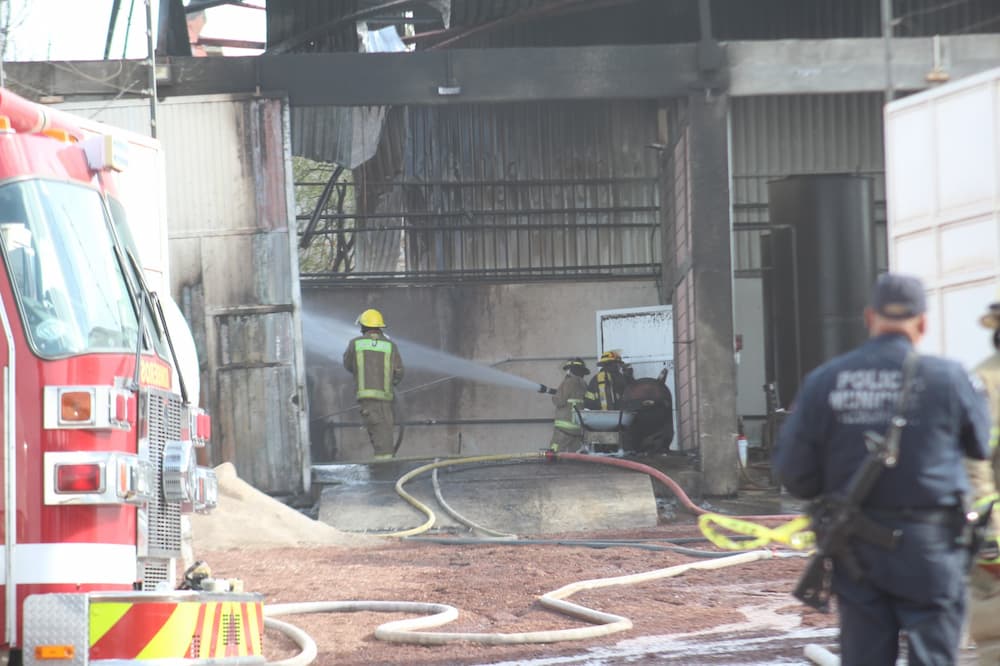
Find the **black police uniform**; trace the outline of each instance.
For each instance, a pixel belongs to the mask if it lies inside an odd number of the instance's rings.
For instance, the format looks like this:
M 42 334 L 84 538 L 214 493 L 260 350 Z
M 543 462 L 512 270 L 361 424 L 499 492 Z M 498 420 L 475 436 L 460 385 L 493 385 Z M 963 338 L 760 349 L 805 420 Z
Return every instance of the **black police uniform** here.
M 909 664 L 954 664 L 965 610 L 964 575 L 969 553 L 955 542 L 964 525 L 963 496 L 970 490 L 962 457 L 984 459 L 989 456 L 989 419 L 985 400 L 958 363 L 937 357 L 921 356 L 913 374 L 897 466 L 884 469 L 863 504 L 863 511 L 878 524 L 903 531 L 896 549 L 889 550 L 855 539 L 850 547 L 866 575 L 855 581 L 839 562 L 834 565 L 833 589 L 839 600 L 842 664 L 895 664 L 900 629 L 907 633 Z M 780 481 L 792 495 L 806 500 L 843 490 L 868 453 L 862 436 L 868 429 L 884 434 L 898 404 L 904 359 L 912 346 L 907 336 L 886 333 L 821 366 L 807 376 L 779 436 L 772 463 Z

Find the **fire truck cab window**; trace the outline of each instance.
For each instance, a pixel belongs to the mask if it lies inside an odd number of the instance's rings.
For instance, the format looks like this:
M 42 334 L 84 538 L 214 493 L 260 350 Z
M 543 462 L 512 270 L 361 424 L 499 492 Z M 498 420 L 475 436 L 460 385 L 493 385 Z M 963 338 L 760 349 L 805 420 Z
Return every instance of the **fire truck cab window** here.
M 0 240 L 11 280 L 19 303 L 26 334 L 35 352 L 42 357 L 59 357 L 94 352 L 129 352 L 135 349 L 137 330 L 135 307 L 114 252 L 114 242 L 101 196 L 97 191 L 71 183 L 24 179 L 0 186 Z
M 113 197 L 109 197 L 108 202 L 111 215 L 119 241 L 126 252 L 130 252 L 137 259 L 141 256 L 131 232 L 124 206 Z M 143 316 L 147 340 L 152 340 L 153 347 L 161 358 L 169 358 L 169 350 L 167 341 L 154 324 L 154 315 L 148 301 L 144 304 L 145 312 Z M 140 277 L 135 274 L 132 263 L 128 263 L 126 267 L 133 284 L 138 284 Z M 151 290 L 153 285 L 146 284 Z

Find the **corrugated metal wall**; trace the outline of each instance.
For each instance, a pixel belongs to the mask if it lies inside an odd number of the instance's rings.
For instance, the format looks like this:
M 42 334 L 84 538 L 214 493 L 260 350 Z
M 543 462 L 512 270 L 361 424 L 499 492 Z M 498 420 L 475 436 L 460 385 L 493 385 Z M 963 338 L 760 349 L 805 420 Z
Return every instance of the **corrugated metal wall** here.
M 212 463 L 233 462 L 242 478 L 264 491 L 282 494 L 300 492 L 308 482 L 308 442 L 303 362 L 298 320 L 299 289 L 289 224 L 292 219 L 291 184 L 286 178 L 289 151 L 286 105 L 279 99 L 208 96 L 170 99 L 158 107 L 158 137 L 163 147 L 166 172 L 168 236 L 170 251 L 171 292 L 191 325 L 201 362 L 201 403 L 213 413 Z M 141 101 L 115 100 L 72 105 L 71 112 L 148 136 L 149 132 L 149 104 Z
M 751 97 L 733 99 L 731 113 L 731 152 L 733 176 L 732 190 L 734 229 L 734 271 L 739 275 L 755 274 L 760 268 L 759 231 L 740 231 L 739 224 L 768 222 L 767 181 L 793 174 L 816 173 L 854 173 L 873 176 L 875 180 L 876 222 L 876 248 L 880 267 L 885 265 L 884 222 L 884 175 L 881 107 L 884 98 L 879 94 Z
M 435 217 L 408 219 L 407 264 L 411 270 L 492 270 L 516 272 L 531 269 L 626 267 L 622 272 L 655 271 L 659 262 L 657 165 L 655 151 L 648 147 L 657 138 L 657 105 L 647 100 L 410 108 L 404 167 L 409 212 L 430 212 Z M 422 232 L 421 226 L 441 224 L 445 219 L 472 226 L 467 233 L 442 234 Z
M 300 336 L 298 268 L 295 255 L 287 107 L 282 99 L 217 97 L 188 98 L 167 104 L 159 122 L 167 158 L 173 291 L 204 331 L 204 357 L 211 382 L 207 390 L 216 411 L 213 462 L 233 461 L 241 476 L 263 491 L 280 494 L 300 492 L 310 482 L 304 370 Z
M 281 45 L 342 16 L 356 12 L 360 6 L 358 0 L 338 0 L 334 3 L 327 0 L 271 0 L 267 4 L 267 42 L 269 49 Z M 358 51 L 358 39 L 356 27 L 352 20 L 332 27 L 322 35 L 304 42 L 295 44 L 290 50 L 294 52 L 315 52 Z
M 440 24 L 417 23 L 415 31 L 429 34 L 418 42 L 418 48 L 430 48 L 440 41 L 449 40 L 448 47 L 485 48 L 528 46 L 567 46 L 597 44 L 637 44 L 691 42 L 699 39 L 698 6 L 693 0 L 624 0 L 604 6 L 582 0 L 574 4 L 559 0 L 428 0 L 426 5 L 414 5 L 423 21 L 438 14 L 434 7 L 450 15 L 450 29 L 442 32 Z M 724 41 L 761 39 L 877 37 L 882 35 L 879 2 L 870 0 L 712 0 L 713 36 Z M 894 34 L 901 37 L 993 32 L 1000 30 L 1000 4 L 995 0 L 893 0 Z M 380 0 L 270 0 L 268 7 L 268 40 L 271 46 L 305 33 L 323 24 L 365 8 L 377 6 Z M 292 50 L 305 51 L 357 50 L 357 38 L 352 20 L 333 26 L 329 32 L 299 44 Z M 399 8 L 390 7 L 383 16 L 400 15 Z
M 473 278 L 659 276 L 661 256 L 657 152 L 650 146 L 658 141 L 658 104 L 654 101 L 591 101 L 405 108 L 399 117 L 391 113 L 375 159 L 354 171 L 350 211 L 325 211 L 314 233 L 327 236 L 337 246 L 352 243 L 353 273 L 316 270 L 302 276 L 309 281 L 330 281 L 362 276 L 409 281 L 447 277 Z M 295 145 L 303 149 L 323 145 L 328 122 L 297 125 Z M 342 153 L 329 145 L 330 154 L 315 155 L 330 160 Z M 328 119 L 331 123 L 345 116 L 335 109 Z

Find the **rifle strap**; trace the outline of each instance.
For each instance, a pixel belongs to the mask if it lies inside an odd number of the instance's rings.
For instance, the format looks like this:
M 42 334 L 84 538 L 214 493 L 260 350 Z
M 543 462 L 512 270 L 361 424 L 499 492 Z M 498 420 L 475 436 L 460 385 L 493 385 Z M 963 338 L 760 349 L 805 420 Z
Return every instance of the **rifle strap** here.
M 904 359 L 902 367 L 902 375 L 900 393 L 896 407 L 894 419 L 905 419 L 904 415 L 907 408 L 907 403 L 921 355 L 914 349 L 910 349 Z
M 902 432 L 907 423 L 905 416 L 916 370 L 919 364 L 920 356 L 915 350 L 911 348 L 904 359 L 902 369 L 902 376 L 899 394 L 895 408 L 895 413 L 891 418 L 884 438 L 886 455 L 883 462 L 886 467 L 895 467 L 898 462 L 899 454 L 899 444 Z

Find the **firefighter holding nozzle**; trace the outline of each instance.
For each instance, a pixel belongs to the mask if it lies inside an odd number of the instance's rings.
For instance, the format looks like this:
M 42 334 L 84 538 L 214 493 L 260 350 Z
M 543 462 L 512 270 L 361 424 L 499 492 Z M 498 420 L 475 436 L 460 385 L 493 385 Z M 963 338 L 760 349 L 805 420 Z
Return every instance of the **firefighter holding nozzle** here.
M 914 348 L 926 332 L 925 288 L 918 278 L 892 273 L 879 276 L 864 316 L 870 339 L 855 349 L 826 362 L 806 376 L 774 449 L 773 466 L 780 482 L 796 497 L 814 500 L 810 512 L 817 541 L 816 552 L 794 593 L 799 599 L 818 608 L 825 608 L 829 589 L 837 598 L 840 626 L 840 659 L 843 664 L 896 664 L 901 633 L 905 632 L 909 665 L 956 664 L 966 606 L 966 577 L 971 541 L 964 502 L 971 489 L 964 458 L 985 460 L 990 456 L 989 415 L 984 395 L 958 362 L 916 353 Z M 823 574 L 832 560 L 832 577 Z
M 348 344 L 343 357 L 343 365 L 355 378 L 357 399 L 360 409 L 361 416 L 373 447 L 375 460 L 391 459 L 394 455 L 393 431 L 394 427 L 393 403 L 394 397 L 393 389 L 403 378 L 404 369 L 398 347 L 382 332 L 386 325 L 382 315 L 377 309 L 367 309 L 359 316 L 356 322 L 360 327 L 361 335 L 352 339 Z
M 550 446 L 552 451 L 575 452 L 581 448 L 583 440 L 582 429 L 575 411 L 581 407 L 587 387 L 584 377 L 591 372 L 582 359 L 578 357 L 567 360 L 561 368 L 567 373 L 552 396 L 552 401 L 555 406 L 554 430 Z

